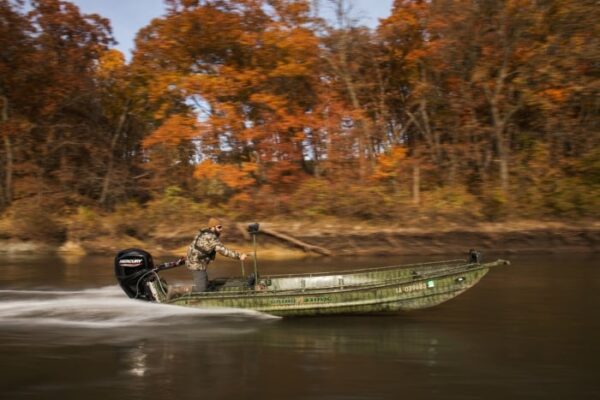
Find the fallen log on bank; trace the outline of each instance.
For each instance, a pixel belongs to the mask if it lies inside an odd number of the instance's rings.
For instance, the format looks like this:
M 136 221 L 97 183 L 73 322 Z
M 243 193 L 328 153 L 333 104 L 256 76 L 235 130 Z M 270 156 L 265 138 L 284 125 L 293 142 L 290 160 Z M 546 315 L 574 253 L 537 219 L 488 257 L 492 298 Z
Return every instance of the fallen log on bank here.
M 251 240 L 251 236 L 248 232 L 247 230 L 247 226 L 243 224 L 239 223 L 237 223 L 236 226 L 238 230 L 241 234 L 244 239 L 244 240 L 248 241 Z
M 278 232 L 267 228 L 261 227 L 260 232 L 261 233 L 275 238 L 281 240 L 301 249 L 306 252 L 313 252 L 322 255 L 327 256 L 331 256 L 332 252 L 325 248 L 318 246 L 312 245 L 308 243 L 302 241 L 289 235 Z

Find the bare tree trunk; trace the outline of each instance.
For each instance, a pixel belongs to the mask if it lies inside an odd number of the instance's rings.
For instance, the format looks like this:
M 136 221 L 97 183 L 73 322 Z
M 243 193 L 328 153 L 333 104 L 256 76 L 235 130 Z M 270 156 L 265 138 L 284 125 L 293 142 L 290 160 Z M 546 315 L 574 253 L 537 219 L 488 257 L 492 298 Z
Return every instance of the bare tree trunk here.
M 329 0 L 335 10 L 336 17 L 340 26 L 341 35 L 338 43 L 339 49 L 338 59 L 326 56 L 325 58 L 335 72 L 343 81 L 350 100 L 351 105 L 354 111 L 358 111 L 362 110 L 355 83 L 353 79 L 348 60 L 348 44 L 349 40 L 348 35 L 348 31 L 352 24 L 349 14 L 352 3 L 345 0 Z M 371 137 L 370 128 L 365 120 L 361 117 L 355 121 L 356 126 L 358 150 L 359 174 L 361 182 L 367 174 L 367 160 L 370 154 L 370 149 L 368 145 Z
M 447 181 L 450 186 L 454 186 L 456 180 L 457 162 L 457 158 L 455 153 L 454 150 L 450 150 L 448 154 L 449 162 L 449 166 L 448 170 Z
M 511 117 L 522 107 L 522 100 L 520 97 L 514 104 L 506 103 L 502 106 L 502 102 L 507 98 L 512 98 L 513 89 L 510 85 L 508 78 L 512 75 L 517 74 L 516 70 L 509 72 L 509 58 L 513 50 L 514 38 L 512 39 L 508 36 L 514 36 L 516 32 L 509 33 L 508 25 L 509 16 L 504 14 L 499 27 L 499 33 L 503 48 L 503 57 L 502 64 L 495 79 L 495 83 L 493 89 L 488 85 L 483 86 L 485 95 L 489 103 L 492 118 L 493 132 L 499 160 L 499 174 L 501 190 L 505 197 L 509 195 L 509 157 L 510 148 L 509 135 L 507 131 Z
M 420 167 L 417 163 L 413 167 L 413 189 L 412 187 L 413 203 L 414 205 L 419 206 L 420 204 Z
M 509 146 L 508 139 L 506 136 L 506 126 L 507 122 L 515 111 L 519 108 L 519 104 L 503 116 L 501 116 L 495 96 L 490 102 L 491 106 L 493 123 L 493 129 L 499 161 L 499 172 L 500 184 L 502 192 L 505 196 L 508 195 L 509 185 Z
M 347 39 L 345 33 L 343 36 L 344 40 L 343 49 L 340 54 L 340 59 L 341 67 L 340 71 L 343 76 L 343 79 L 351 101 L 352 107 L 355 111 L 361 110 L 362 108 L 356 92 L 354 83 L 350 75 L 350 72 L 347 66 L 346 43 Z M 362 181 L 366 175 L 366 151 L 367 147 L 365 142 L 367 142 L 369 138 L 369 134 L 365 122 L 362 118 L 356 121 L 358 137 L 358 146 L 359 176 Z
M 499 170 L 500 178 L 501 189 L 503 194 L 506 195 L 508 194 L 509 186 L 509 173 L 508 150 L 503 135 L 497 135 L 497 142 L 499 161 L 500 166 Z
M 492 117 L 493 132 L 496 144 L 500 167 L 499 168 L 499 176 L 502 193 L 507 197 L 509 188 L 509 146 L 507 134 L 507 127 L 508 123 L 514 114 L 521 106 L 521 101 L 511 107 L 509 107 L 502 113 L 499 103 L 508 77 L 507 57 L 506 55 L 496 81 L 495 87 L 492 91 L 486 84 L 484 87 L 484 91 L 488 100 Z
M 13 163 L 13 155 L 12 144 L 8 132 L 5 132 L 3 136 L 3 140 L 6 160 L 5 167 L 4 198 L 3 201 L 5 205 L 9 205 L 12 201 L 12 185 Z M 2 100 L 2 107 L 0 115 L 0 123 L 3 124 L 8 120 L 8 99 L 4 96 L 0 96 L 0 100 Z
M 319 144 L 321 140 L 320 135 L 314 129 L 312 133 L 312 138 L 314 158 L 314 163 L 313 176 L 316 178 L 320 178 L 322 174 L 321 160 L 321 156 L 319 148 Z
M 107 204 L 109 190 L 114 167 L 115 149 L 122 132 L 124 124 L 126 120 L 128 112 L 128 107 L 126 107 L 124 111 L 121 115 L 118 122 L 116 129 L 111 141 L 111 145 L 109 151 L 109 157 L 106 174 L 103 181 L 102 190 L 100 198 L 100 204 L 105 205 Z

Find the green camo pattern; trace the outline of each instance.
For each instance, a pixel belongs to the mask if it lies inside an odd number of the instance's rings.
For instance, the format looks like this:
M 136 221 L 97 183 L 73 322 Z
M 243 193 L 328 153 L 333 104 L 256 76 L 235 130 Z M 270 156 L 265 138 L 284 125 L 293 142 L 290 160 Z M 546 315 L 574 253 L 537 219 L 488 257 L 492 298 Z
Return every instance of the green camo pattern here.
M 199 231 L 196 236 L 188 247 L 186 262 L 188 269 L 193 270 L 205 270 L 210 262 L 214 259 L 217 252 L 224 256 L 236 259 L 240 259 L 240 253 L 239 253 L 224 246 L 215 232 L 209 229 L 204 229 Z
M 422 309 L 437 305 L 459 295 L 476 284 L 493 266 L 508 265 L 508 261 L 502 260 L 481 264 L 468 264 L 462 259 L 442 262 L 330 273 L 266 276 L 261 277 L 256 287 L 250 287 L 241 279 L 227 279 L 215 292 L 187 293 L 179 297 L 168 300 L 163 296 L 158 300 L 169 304 L 192 307 L 226 307 L 251 309 L 278 316 L 314 316 L 318 315 L 384 313 Z

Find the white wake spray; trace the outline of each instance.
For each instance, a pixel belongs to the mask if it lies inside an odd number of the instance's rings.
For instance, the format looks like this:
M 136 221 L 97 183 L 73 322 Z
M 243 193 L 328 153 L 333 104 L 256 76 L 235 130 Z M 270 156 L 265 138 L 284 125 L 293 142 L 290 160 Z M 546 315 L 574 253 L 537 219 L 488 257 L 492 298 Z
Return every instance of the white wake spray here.
M 276 318 L 265 314 L 251 310 L 224 308 L 193 308 L 152 303 L 126 298 L 118 285 L 100 288 L 75 291 L 33 290 L 0 290 L 0 325 L 24 325 L 31 326 L 56 325 L 86 328 L 115 328 L 133 326 L 161 326 L 177 323 L 189 323 L 209 319 L 213 321 L 217 318 L 226 320 L 259 320 Z

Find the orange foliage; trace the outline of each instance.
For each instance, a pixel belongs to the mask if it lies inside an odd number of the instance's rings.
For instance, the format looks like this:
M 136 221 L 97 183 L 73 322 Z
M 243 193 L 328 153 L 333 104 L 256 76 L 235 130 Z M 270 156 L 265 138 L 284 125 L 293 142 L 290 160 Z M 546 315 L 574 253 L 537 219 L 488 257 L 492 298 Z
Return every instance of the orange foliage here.
M 125 58 L 123 54 L 119 50 L 115 49 L 111 49 L 102 53 L 99 59 L 99 66 L 96 72 L 99 77 L 106 77 L 124 67 L 125 63 Z
M 552 101 L 559 103 L 561 103 L 565 101 L 567 97 L 565 90 L 556 88 L 551 88 L 553 89 L 547 89 L 542 92 L 542 96 L 549 98 Z
M 528 170 L 537 143 L 544 144 L 542 161 L 552 163 L 552 179 L 539 179 L 540 185 L 555 185 L 557 190 L 538 190 L 533 199 L 595 184 L 597 155 L 589 150 L 597 147 L 597 73 L 599 37 L 593 2 L 471 1 L 395 0 L 392 13 L 374 30 L 353 23 L 353 15 L 340 15 L 341 27 L 315 18 L 310 0 L 167 0 L 168 11 L 139 32 L 132 62 L 126 63 L 123 54 L 113 49 L 108 21 L 97 15 L 83 15 L 71 1 L 32 0 L 26 11 L 21 1 L 0 1 L 0 207 L 8 207 L 14 197 L 41 198 L 52 192 L 70 204 L 99 203 L 107 207 L 129 198 L 146 201 L 172 185 L 193 198 L 200 188 L 209 190 L 211 200 L 246 208 L 259 196 L 284 212 L 311 201 L 299 199 L 324 186 L 332 193 L 319 203 L 318 213 L 336 212 L 340 203 L 348 215 L 374 216 L 368 209 L 379 203 L 362 201 L 371 196 L 393 206 L 396 197 L 412 193 L 415 199 L 436 199 L 426 192 L 452 193 L 447 187 L 466 187 L 493 210 L 515 201 L 533 179 Z M 556 210 L 585 208 L 590 196 L 585 193 L 554 202 Z M 334 192 L 366 185 L 358 208 L 350 195 L 340 201 Z M 578 170 L 579 159 L 589 160 Z
M 380 155 L 377 160 L 377 165 L 372 178 L 379 179 L 395 178 L 399 176 L 401 172 L 401 167 L 407 156 L 407 148 L 400 146 L 396 146 L 391 148 L 388 153 Z
M 194 177 L 199 180 L 215 180 L 224 184 L 229 188 L 235 190 L 242 190 L 255 184 L 256 182 L 254 174 L 257 170 L 256 164 L 252 163 L 243 163 L 238 166 L 230 164 L 218 164 L 208 160 L 200 163 L 196 168 L 194 172 Z
M 196 120 L 193 116 L 173 115 L 168 119 L 156 130 L 150 135 L 144 139 L 143 144 L 146 148 L 157 144 L 176 145 L 186 140 L 190 140 L 196 137 L 200 134 Z

